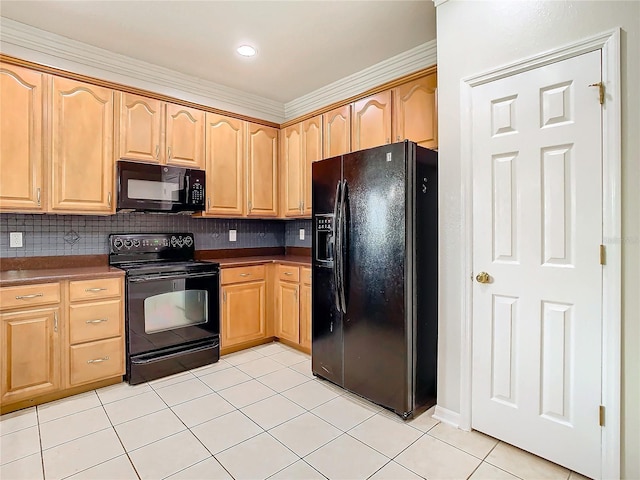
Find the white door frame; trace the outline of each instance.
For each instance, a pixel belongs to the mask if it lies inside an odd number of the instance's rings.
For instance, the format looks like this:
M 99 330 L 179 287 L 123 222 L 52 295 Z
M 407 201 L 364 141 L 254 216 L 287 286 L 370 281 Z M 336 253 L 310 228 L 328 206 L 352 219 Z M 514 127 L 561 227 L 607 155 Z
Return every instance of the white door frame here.
M 471 430 L 472 398 L 473 248 L 473 192 L 472 89 L 477 86 L 596 50 L 601 50 L 602 60 L 602 78 L 605 88 L 605 100 L 602 111 L 603 211 L 603 242 L 606 246 L 606 264 L 603 268 L 603 290 L 602 319 L 603 323 L 602 352 L 602 404 L 606 409 L 606 423 L 602 430 L 602 478 L 620 478 L 621 368 L 621 214 L 621 110 L 620 84 L 620 27 L 592 37 L 500 67 L 484 73 L 466 78 L 461 81 L 461 110 L 462 224 L 462 240 L 464 244 L 462 286 L 463 298 L 461 351 L 460 418 L 459 428 Z M 597 101 L 597 94 L 594 88 L 594 101 Z M 597 411 L 593 419 L 597 422 Z

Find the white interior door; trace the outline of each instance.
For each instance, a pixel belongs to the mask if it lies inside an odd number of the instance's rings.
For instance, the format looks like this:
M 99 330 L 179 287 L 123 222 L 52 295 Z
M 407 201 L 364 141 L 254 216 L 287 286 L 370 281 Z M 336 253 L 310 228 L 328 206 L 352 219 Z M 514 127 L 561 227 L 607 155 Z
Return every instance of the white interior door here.
M 588 86 L 601 80 L 601 51 L 595 51 L 473 88 L 473 277 L 484 271 L 489 274 L 489 283 L 481 283 L 474 277 L 473 303 L 472 427 L 478 430 L 596 479 L 601 476 L 601 428 L 599 424 L 599 406 L 601 402 L 602 300 L 602 270 L 599 251 L 602 240 L 602 190 L 601 109 L 597 88 Z

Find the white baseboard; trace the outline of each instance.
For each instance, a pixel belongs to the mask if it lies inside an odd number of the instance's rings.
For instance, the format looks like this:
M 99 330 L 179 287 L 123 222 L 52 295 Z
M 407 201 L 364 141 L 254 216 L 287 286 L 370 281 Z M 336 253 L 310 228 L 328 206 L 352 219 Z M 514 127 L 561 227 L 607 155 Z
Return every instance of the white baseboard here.
M 447 409 L 437 405 L 435 408 L 435 411 L 433 415 L 433 418 L 441 422 L 452 426 L 456 428 L 460 428 L 460 424 L 461 416 L 459 413 Z

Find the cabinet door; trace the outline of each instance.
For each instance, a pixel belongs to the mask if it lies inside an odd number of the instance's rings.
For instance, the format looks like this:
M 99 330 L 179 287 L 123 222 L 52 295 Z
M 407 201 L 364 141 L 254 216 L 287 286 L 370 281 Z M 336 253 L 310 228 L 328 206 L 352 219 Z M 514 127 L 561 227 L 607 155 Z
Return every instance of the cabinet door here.
M 2 360 L 0 395 L 1 403 L 11 403 L 55 391 L 60 388 L 60 378 L 61 372 L 60 355 L 59 312 L 58 308 L 39 309 L 0 314 L 0 341 Z
M 300 290 L 300 345 L 309 349 L 311 349 L 311 305 L 311 286 L 307 285 L 301 285 Z
M 303 161 L 302 178 L 302 191 L 303 213 L 306 217 L 311 215 L 312 162 L 322 159 L 322 115 L 307 120 L 302 123 L 302 157 Z
M 139 160 L 152 163 L 159 163 L 164 149 L 161 143 L 161 129 L 163 113 L 163 101 L 152 99 L 128 93 L 120 93 L 120 101 L 119 122 L 117 131 L 118 159 L 123 158 L 134 160 Z
M 323 153 L 323 158 L 329 158 L 351 152 L 351 105 L 344 105 L 328 112 L 323 115 L 324 148 Z
M 265 338 L 266 332 L 265 281 L 261 281 L 222 286 L 222 315 L 221 336 L 222 348 L 253 340 Z
M 72 212 L 113 213 L 113 201 L 114 164 L 113 159 L 114 91 L 109 89 L 58 77 L 52 77 L 51 137 L 52 159 L 50 177 L 50 210 L 57 212 Z
M 391 91 L 387 90 L 360 100 L 354 103 L 354 109 L 352 127 L 352 151 L 356 151 L 391 143 Z
M 393 138 L 397 141 L 402 141 L 406 139 L 413 141 L 424 147 L 431 148 L 437 148 L 437 108 L 436 100 L 437 76 L 435 73 L 402 85 L 393 89 L 394 131 Z
M 299 287 L 298 283 L 278 282 L 278 289 L 276 295 L 277 308 L 276 325 L 276 336 L 283 338 L 292 342 L 299 343 L 299 326 L 300 318 Z
M 248 215 L 262 217 L 277 216 L 278 212 L 277 186 L 278 164 L 278 130 L 270 127 L 248 123 L 247 146 L 247 195 Z
M 42 120 L 43 90 L 46 75 L 23 68 L 0 63 L 0 90 L 2 94 L 0 105 L 0 211 L 37 211 L 42 209 L 43 167 L 43 137 Z
M 206 190 L 207 198 L 206 213 L 217 215 L 232 215 L 239 216 L 244 213 L 244 122 L 240 120 L 210 113 L 206 113 Z
M 302 202 L 302 183 L 301 185 L 303 167 L 302 158 L 302 146 L 301 129 L 302 125 L 299 123 L 282 129 L 281 136 L 281 156 L 280 160 L 281 170 L 281 186 L 282 194 L 281 198 L 284 216 L 301 216 L 303 211 Z
M 198 110 L 173 104 L 166 104 L 166 160 L 168 164 L 183 166 L 191 168 L 203 169 L 205 161 L 204 155 L 205 141 L 205 111 Z

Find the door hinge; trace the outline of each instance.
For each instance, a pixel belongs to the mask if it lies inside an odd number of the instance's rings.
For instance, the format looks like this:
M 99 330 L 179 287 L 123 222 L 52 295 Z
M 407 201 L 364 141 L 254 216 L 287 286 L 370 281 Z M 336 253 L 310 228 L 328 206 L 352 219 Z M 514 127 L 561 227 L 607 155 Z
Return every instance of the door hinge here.
M 606 263 L 606 252 L 605 247 L 604 245 L 600 245 L 600 251 L 599 249 L 600 255 L 600 263 L 601 265 L 605 265 Z
M 596 83 L 590 84 L 589 87 L 598 87 L 599 89 L 599 102 L 602 106 L 604 104 L 605 92 L 604 82 L 598 82 Z
M 605 426 L 605 406 L 601 405 L 599 407 L 599 425 L 601 426 Z

